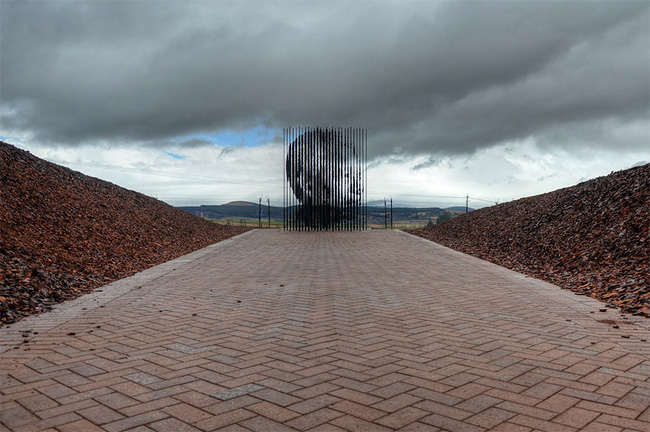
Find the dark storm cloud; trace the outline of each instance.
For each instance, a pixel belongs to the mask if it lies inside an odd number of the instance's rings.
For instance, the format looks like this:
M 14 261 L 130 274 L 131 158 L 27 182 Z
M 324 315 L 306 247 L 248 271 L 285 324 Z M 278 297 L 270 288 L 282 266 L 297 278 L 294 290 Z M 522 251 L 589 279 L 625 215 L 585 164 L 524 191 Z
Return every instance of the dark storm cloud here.
M 589 143 L 594 135 L 604 146 L 603 125 L 613 125 L 621 130 L 649 120 L 650 41 L 647 1 L 582 2 L 537 1 L 525 2 L 220 2 L 131 2 L 111 1 L 33 2 L 1 1 L 0 6 L 0 96 L 2 104 L 0 131 L 32 132 L 39 141 L 73 144 L 103 140 L 155 142 L 177 136 L 265 126 L 273 129 L 291 125 L 355 125 L 369 128 L 374 154 L 457 154 L 532 136 L 547 146 Z M 626 141 L 611 144 L 632 147 L 647 146 L 647 128 Z
M 415 171 L 427 168 L 433 166 L 441 165 L 442 161 L 440 158 L 429 156 L 424 160 L 414 165 L 410 170 Z

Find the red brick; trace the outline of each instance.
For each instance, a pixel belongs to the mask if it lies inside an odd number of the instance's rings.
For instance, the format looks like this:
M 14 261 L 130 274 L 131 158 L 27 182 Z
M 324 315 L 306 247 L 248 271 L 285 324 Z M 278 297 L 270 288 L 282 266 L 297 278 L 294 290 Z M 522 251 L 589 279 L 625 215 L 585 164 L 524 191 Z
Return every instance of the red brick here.
M 453 432 L 480 432 L 484 430 L 484 429 L 467 423 L 437 414 L 433 414 L 421 419 L 420 418 L 420 422 L 428 424 L 434 426 L 438 427 L 446 431 Z
M 401 409 L 379 419 L 375 421 L 384 426 L 396 429 L 401 428 L 420 419 L 430 414 L 429 412 L 412 407 L 407 407 L 402 409 Z
M 306 414 L 334 404 L 340 401 L 340 398 L 329 395 L 321 395 L 297 403 L 287 407 L 291 410 L 302 414 Z
M 313 430 L 313 428 L 328 422 L 344 415 L 343 413 L 329 409 L 323 408 L 298 417 L 286 423 L 286 425 L 302 431 L 307 430 Z
M 184 403 L 180 403 L 164 408 L 162 411 L 186 423 L 191 424 L 211 417 L 211 414 L 199 409 Z
M 14 402 L 8 402 L 6 403 L 0 404 L 0 423 L 12 429 L 40 420 L 25 408 Z
M 60 404 L 46 396 L 41 394 L 37 394 L 37 395 L 19 399 L 18 401 L 21 405 L 27 409 L 32 412 L 39 411 L 55 407 Z
M 362 392 L 346 388 L 344 388 L 331 392 L 332 395 L 340 398 L 356 402 L 361 404 L 370 405 L 380 402 L 382 399 L 378 397 Z
M 268 418 L 274 421 L 278 422 L 283 423 L 291 419 L 299 416 L 299 414 L 295 412 L 269 402 L 260 402 L 260 403 L 251 405 L 246 407 L 246 409 Z
M 350 415 L 347 415 L 333 420 L 330 423 L 341 428 L 349 431 L 388 432 L 392 430 L 388 428 L 381 426 L 375 423 L 372 423 Z
M 203 430 L 209 431 L 216 430 L 220 430 L 225 427 L 245 420 L 254 417 L 256 414 L 241 408 L 240 409 L 236 409 L 196 422 L 195 426 Z
M 580 408 L 570 408 L 564 412 L 553 419 L 553 421 L 559 423 L 577 428 L 582 428 L 584 427 L 600 415 L 599 413 L 592 411 L 585 410 Z
M 95 424 L 100 425 L 122 419 L 124 416 L 117 412 L 103 405 L 99 405 L 80 410 L 76 412 Z
M 465 420 L 465 422 L 488 429 L 491 429 L 503 423 L 517 414 L 492 407 L 481 412 Z
M 168 415 L 160 411 L 151 411 L 146 413 L 116 421 L 102 426 L 103 428 L 109 432 L 118 432 L 144 425 L 168 417 Z
M 330 406 L 330 408 L 365 420 L 371 421 L 383 416 L 387 413 L 364 405 L 349 401 L 345 400 Z
M 404 427 L 399 429 L 402 432 L 439 432 L 442 430 L 437 427 L 418 422 L 414 422 Z
M 617 426 L 628 429 L 641 431 L 647 426 L 647 422 L 617 416 L 608 414 L 601 414 L 596 420 L 597 422 L 612 425 Z
M 243 421 L 242 420 L 241 425 L 254 432 L 293 432 L 296 430 L 268 418 L 257 416 Z
M 174 395 L 173 398 L 186 403 L 189 405 L 199 408 L 202 408 L 209 405 L 213 405 L 215 403 L 215 399 L 211 397 L 195 391 L 186 392 Z
M 422 398 L 416 397 L 409 394 L 401 394 L 396 396 L 378 403 L 372 405 L 372 407 L 389 413 L 397 411 L 405 407 L 413 405 L 418 402 L 422 400 Z
M 593 422 L 588 425 L 580 430 L 580 432 L 621 432 L 623 429 L 617 426 L 609 425 L 603 423 Z
M 94 399 L 99 402 L 111 408 L 115 409 L 119 409 L 139 403 L 138 401 L 120 393 L 110 393 L 108 394 L 99 396 Z
M 158 432 L 201 432 L 201 430 L 189 425 L 174 418 L 168 418 L 163 420 L 157 421 L 150 424 L 148 426 Z
M 556 413 L 565 411 L 569 408 L 581 401 L 579 399 L 559 394 L 556 394 L 545 400 L 536 405 L 536 407 L 546 410 L 556 412 Z
M 104 430 L 98 426 L 92 423 L 85 419 L 84 419 L 61 425 L 56 428 L 61 432 L 103 432 Z
M 525 415 L 520 414 L 509 420 L 509 422 L 529 427 L 533 429 L 552 432 L 573 432 L 577 430 L 572 427 L 565 426 L 560 424 Z
M 378 430 L 403 426 L 404 430 L 470 430 L 474 428 L 517 431 L 577 429 L 596 430 L 648 429 L 650 413 L 645 396 L 650 371 L 643 345 L 614 338 L 591 314 L 595 300 L 576 296 L 554 287 L 398 232 L 328 233 L 286 233 L 278 231 L 257 231 L 229 243 L 225 259 L 223 246 L 209 248 L 195 261 L 188 259 L 162 265 L 167 269 L 154 278 L 135 275 L 141 290 L 125 291 L 103 308 L 81 313 L 78 305 L 70 315 L 58 314 L 53 325 L 48 314 L 32 319 L 41 322 L 37 344 L 30 350 L 11 350 L 0 353 L 0 401 L 0 416 L 23 430 L 91 428 L 90 417 L 108 431 L 134 428 L 138 431 L 174 429 L 288 430 L 288 425 L 313 430 Z M 222 401 L 210 396 L 246 384 L 261 386 L 255 394 Z M 646 331 L 643 321 L 630 316 L 626 328 L 637 335 Z M 447 281 L 449 273 L 466 282 L 444 285 L 445 297 L 432 281 Z M 0 329 L 1 345 L 20 329 Z M 264 277 L 250 278 L 251 261 Z M 293 266 L 307 257 L 314 258 L 308 266 Z M 85 336 L 64 337 L 69 330 Z M 215 274 L 225 282 L 215 285 Z M 129 281 L 119 281 L 117 291 Z M 83 304 L 83 296 L 71 303 Z

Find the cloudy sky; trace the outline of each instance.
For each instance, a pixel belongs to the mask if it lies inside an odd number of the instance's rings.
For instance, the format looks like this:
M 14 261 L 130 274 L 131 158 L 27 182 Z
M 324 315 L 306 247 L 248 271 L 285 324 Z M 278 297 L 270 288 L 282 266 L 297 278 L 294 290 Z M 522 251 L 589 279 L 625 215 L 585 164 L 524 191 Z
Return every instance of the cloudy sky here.
M 370 200 L 392 197 L 398 205 L 463 205 L 468 194 L 471 206 L 478 207 L 553 190 L 650 161 L 650 3 L 646 1 L 377 1 L 145 1 L 22 1 L 0 0 L 0 138 L 43 158 L 153 196 L 174 205 L 213 204 L 270 196 L 272 203 L 282 203 L 282 128 L 289 126 L 354 126 L 368 129 Z

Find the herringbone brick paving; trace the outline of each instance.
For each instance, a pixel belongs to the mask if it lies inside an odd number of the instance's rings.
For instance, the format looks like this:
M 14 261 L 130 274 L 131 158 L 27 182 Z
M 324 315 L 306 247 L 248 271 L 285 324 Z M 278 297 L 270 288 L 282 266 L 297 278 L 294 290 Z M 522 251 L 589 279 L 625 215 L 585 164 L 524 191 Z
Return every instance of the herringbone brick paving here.
M 0 430 L 117 431 L 284 431 L 400 430 L 405 431 L 648 431 L 650 427 L 650 352 L 648 319 L 622 316 L 614 310 L 601 311 L 603 304 L 400 232 L 302 233 L 257 230 L 161 265 L 58 307 L 55 311 L 0 329 Z

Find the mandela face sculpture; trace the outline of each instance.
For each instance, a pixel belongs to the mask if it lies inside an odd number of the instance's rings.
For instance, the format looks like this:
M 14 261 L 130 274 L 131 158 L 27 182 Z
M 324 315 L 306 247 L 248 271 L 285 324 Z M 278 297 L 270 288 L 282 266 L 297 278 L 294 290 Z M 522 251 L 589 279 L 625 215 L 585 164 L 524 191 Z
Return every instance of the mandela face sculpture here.
M 367 194 L 366 189 L 367 131 L 359 128 L 316 128 L 284 128 L 285 172 L 284 230 L 358 230 L 367 229 Z

